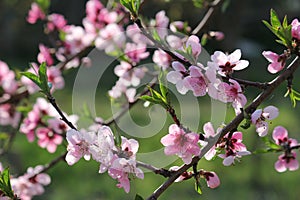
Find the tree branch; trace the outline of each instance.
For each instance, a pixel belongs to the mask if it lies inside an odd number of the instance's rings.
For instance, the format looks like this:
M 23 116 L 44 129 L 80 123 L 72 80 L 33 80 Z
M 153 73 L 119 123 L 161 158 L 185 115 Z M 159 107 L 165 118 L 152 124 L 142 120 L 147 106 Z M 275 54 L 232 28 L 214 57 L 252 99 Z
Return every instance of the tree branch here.
M 193 158 L 191 163 L 183 165 L 156 190 L 152 194 L 147 200 L 156 200 L 174 181 L 185 171 L 191 167 L 196 163 L 198 163 L 201 158 L 215 145 L 219 138 L 224 136 L 232 130 L 237 128 L 239 124 L 243 121 L 244 117 L 244 113 L 240 113 L 227 125 L 219 132 L 213 137 L 207 139 L 208 143 L 206 146 L 201 149 L 200 155 Z M 256 98 L 250 105 L 246 107 L 245 112 L 249 114 L 252 114 L 260 104 L 270 96 L 276 88 L 289 78 L 296 70 L 300 64 L 300 60 L 298 56 L 297 56 L 285 71 L 270 82 L 267 88 L 263 92 L 259 94 Z

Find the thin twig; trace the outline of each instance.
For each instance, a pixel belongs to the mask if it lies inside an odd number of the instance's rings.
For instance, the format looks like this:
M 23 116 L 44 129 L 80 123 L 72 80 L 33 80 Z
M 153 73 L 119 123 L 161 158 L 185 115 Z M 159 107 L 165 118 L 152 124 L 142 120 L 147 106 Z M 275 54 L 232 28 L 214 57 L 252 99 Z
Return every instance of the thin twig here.
M 158 188 L 152 194 L 147 200 L 156 200 L 174 181 L 184 172 L 191 167 L 196 163 L 198 163 L 201 158 L 211 149 L 211 147 L 215 145 L 219 138 L 224 136 L 232 130 L 237 128 L 240 123 L 244 120 L 244 115 L 245 114 L 241 113 L 236 116 L 233 120 L 220 131 L 214 137 L 208 138 L 208 144 L 201 149 L 200 155 L 193 158 L 191 164 L 186 164 L 182 166 Z M 291 76 L 300 65 L 300 60 L 297 56 L 286 70 L 281 74 L 271 81 L 266 89 L 256 97 L 256 98 L 245 110 L 245 112 L 250 114 L 254 112 L 258 106 L 272 94 L 274 90 Z
M 216 0 L 210 4 L 209 8 L 206 13 L 205 15 L 197 26 L 191 33 L 195 35 L 203 28 L 208 21 L 209 19 L 212 15 L 218 5 L 222 5 L 221 4 L 223 0 Z
M 165 177 L 169 177 L 175 172 L 167 170 L 162 168 L 158 168 L 153 166 L 149 164 L 138 161 L 137 162 L 137 167 L 141 167 L 149 170 L 155 173 L 155 174 L 159 174 Z
M 52 96 L 47 96 L 47 98 L 49 101 L 59 114 L 61 118 L 61 120 L 65 122 L 71 129 L 77 130 L 77 128 L 67 119 L 62 111 L 57 104 L 55 98 Z
M 223 77 L 229 80 L 230 79 L 232 79 L 236 81 L 240 84 L 244 85 L 245 86 L 250 86 L 258 88 L 264 90 L 268 87 L 268 83 L 256 82 L 251 81 L 237 78 L 233 77 L 232 76 L 232 75 L 227 76 L 229 77 Z

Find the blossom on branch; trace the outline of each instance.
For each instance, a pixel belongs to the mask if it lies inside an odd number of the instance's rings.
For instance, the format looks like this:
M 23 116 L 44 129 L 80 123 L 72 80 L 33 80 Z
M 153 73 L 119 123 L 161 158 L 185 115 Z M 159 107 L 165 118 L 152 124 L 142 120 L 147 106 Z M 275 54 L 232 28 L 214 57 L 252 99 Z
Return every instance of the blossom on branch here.
M 298 145 L 298 144 L 297 140 L 288 137 L 288 132 L 285 128 L 281 126 L 278 126 L 274 128 L 272 136 L 275 141 L 277 145 L 279 145 L 283 148 L 284 152 L 284 154 L 283 154 L 278 157 L 278 161 L 275 163 L 275 167 L 276 171 L 281 172 L 283 172 L 287 170 L 294 171 L 298 169 L 299 167 L 299 163 L 297 159 L 296 158 L 296 152 L 294 152 L 291 148 Z
M 251 118 L 252 123 L 256 126 L 256 131 L 260 137 L 264 137 L 268 132 L 268 122 L 267 124 L 266 120 L 271 120 L 277 117 L 279 113 L 279 109 L 274 106 L 267 106 L 267 107 L 263 109 L 259 109 L 252 113 Z
M 230 74 L 233 73 L 234 70 L 240 70 L 244 69 L 249 66 L 249 61 L 245 60 L 241 60 L 241 50 L 239 49 L 235 50 L 235 51 L 228 55 L 220 51 L 216 51 L 211 57 L 212 62 L 208 62 L 208 66 L 211 67 L 216 68 L 218 71 L 220 75 L 225 76 Z
M 169 134 L 161 138 L 161 142 L 165 147 L 164 151 L 166 155 L 176 155 L 180 157 L 184 162 L 185 164 L 189 164 L 192 160 L 193 155 L 198 156 L 201 152 L 200 148 L 198 144 L 199 139 L 199 135 L 196 133 L 191 132 L 187 133 L 181 128 L 177 125 L 175 124 L 171 124 L 169 128 Z
M 268 66 L 268 71 L 273 74 L 274 74 L 280 71 L 284 68 L 286 61 L 287 58 L 286 57 L 283 53 L 283 55 L 279 55 L 271 51 L 265 51 L 261 54 L 271 63 Z

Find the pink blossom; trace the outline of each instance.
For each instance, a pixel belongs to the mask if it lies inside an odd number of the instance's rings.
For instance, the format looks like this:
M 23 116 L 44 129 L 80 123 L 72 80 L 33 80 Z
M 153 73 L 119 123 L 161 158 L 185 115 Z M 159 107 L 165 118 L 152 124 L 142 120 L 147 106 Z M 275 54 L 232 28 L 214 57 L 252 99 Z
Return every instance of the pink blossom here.
M 54 13 L 50 15 L 48 15 L 47 20 L 48 20 L 47 27 L 47 28 L 50 32 L 56 30 L 63 30 L 67 24 L 67 22 L 63 15 L 55 13 Z
M 124 33 L 120 26 L 114 23 L 110 24 L 109 24 L 99 31 L 99 35 L 96 39 L 95 42 L 95 46 L 100 50 L 105 50 L 106 54 L 107 53 L 113 52 L 116 48 L 119 48 L 123 46 L 125 42 L 126 38 Z
M 20 121 L 21 117 L 21 113 L 20 113 L 15 110 L 16 108 L 11 104 L 1 104 L 0 107 L 0 125 L 5 126 L 10 125 L 15 128 L 17 127 Z
M 223 32 L 217 31 L 211 31 L 207 34 L 209 34 L 209 36 L 217 40 L 218 41 L 223 40 L 225 36 Z
M 146 36 L 142 34 L 141 30 L 139 28 L 136 24 L 132 24 L 132 25 L 127 26 L 126 31 L 126 35 L 134 42 L 138 44 L 153 44 Z
M 163 11 L 160 11 L 156 14 L 155 19 L 150 21 L 150 25 L 151 27 L 155 27 L 157 32 L 160 37 L 161 38 L 165 38 L 163 37 L 167 36 L 167 30 L 168 30 L 167 28 L 169 23 L 169 19 L 166 15 L 165 11 L 161 10 Z
M 51 129 L 42 127 L 43 128 L 39 128 L 36 130 L 36 134 L 38 138 L 38 145 L 43 148 L 47 148 L 48 152 L 53 153 L 56 151 L 57 146 L 61 144 L 63 140 L 62 136 L 54 132 Z
M 43 11 L 39 6 L 38 4 L 34 2 L 34 3 L 31 4 L 31 9 L 29 11 L 27 19 L 26 19 L 28 23 L 33 24 L 35 24 L 38 19 L 42 19 L 41 20 L 45 19 L 45 15 Z
M 180 21 L 174 21 L 170 23 L 170 29 L 171 31 L 176 33 L 177 32 L 189 33 L 191 31 L 191 27 L 188 26 L 186 22 Z
M 232 73 L 235 70 L 241 70 L 246 68 L 249 64 L 250 63 L 246 60 L 240 60 L 241 58 L 241 50 L 239 49 L 235 50 L 235 51 L 228 55 L 220 51 L 216 51 L 211 57 L 212 62 L 211 64 L 215 65 L 218 69 L 219 70 L 219 74 L 225 76 Z
M 205 177 L 207 184 L 208 187 L 213 189 L 214 188 L 218 187 L 220 184 L 220 180 L 218 176 L 215 172 L 211 172 L 205 171 L 202 175 Z
M 84 132 L 80 132 L 73 129 L 69 129 L 71 130 L 67 131 L 66 138 L 68 142 L 68 146 L 67 147 L 68 152 L 65 159 L 69 165 L 72 165 L 79 161 L 79 160 L 82 156 L 86 160 L 90 160 L 91 153 L 90 152 L 90 146 L 91 146 L 95 143 L 96 139 L 96 134 L 92 132 L 87 132 L 89 133 Z
M 15 93 L 18 88 L 18 85 L 16 80 L 15 79 L 15 73 L 11 70 L 9 69 L 8 65 L 4 62 L 0 60 L 0 85 L 6 93 L 12 94 Z
M 189 69 L 190 75 L 184 78 L 184 84 L 186 88 L 192 91 L 193 91 L 194 96 L 199 97 L 197 96 L 202 96 L 206 95 L 207 89 L 207 83 L 206 83 L 204 75 L 202 73 L 200 68 L 196 66 L 190 66 Z
M 279 172 L 283 172 L 287 170 L 288 168 L 290 171 L 294 171 L 299 168 L 299 164 L 297 159 L 296 158 L 296 152 L 294 152 L 291 148 L 298 145 L 298 144 L 297 140 L 288 137 L 288 132 L 285 128 L 281 126 L 278 126 L 274 128 L 272 136 L 275 141 L 277 145 L 279 145 L 283 148 L 284 152 L 285 153 L 281 155 L 278 157 L 278 161 L 275 164 L 275 169 Z
M 169 54 L 168 54 L 164 51 L 160 49 L 159 50 L 155 50 L 152 58 L 153 62 L 155 63 L 164 70 L 165 70 L 170 66 L 171 58 Z
M 298 169 L 299 167 L 299 163 L 295 156 L 297 156 L 295 152 L 291 152 L 288 156 L 284 154 L 280 155 L 274 166 L 276 170 L 276 171 L 280 172 L 284 172 L 288 169 L 290 171 L 294 171 Z
M 223 165 L 225 166 L 229 166 L 233 164 L 235 160 L 237 160 L 243 156 L 251 154 L 247 149 L 245 145 L 242 142 L 242 133 L 240 132 L 234 132 L 231 137 L 232 138 L 228 138 L 229 134 L 228 134 L 224 137 L 228 139 L 227 140 L 225 143 L 225 149 L 226 153 L 224 154 L 220 154 L 219 157 L 223 158 Z
M 292 22 L 291 24 L 292 26 L 292 37 L 298 40 L 300 40 L 300 23 L 296 17 Z
M 188 73 L 184 66 L 184 65 L 177 61 L 176 61 L 172 63 L 172 68 L 176 70 L 174 71 L 170 71 L 167 75 L 166 77 L 168 81 L 176 85 L 176 88 L 178 92 L 182 94 L 186 94 L 188 90 L 188 89 L 184 83 L 184 77 L 188 75 Z
M 47 62 L 45 63 L 49 66 L 53 65 L 53 58 L 51 56 L 50 50 L 45 46 L 42 44 L 40 44 L 39 47 L 40 53 L 39 53 L 37 58 L 39 63 L 42 64 L 40 63 Z
M 247 100 L 241 88 L 239 83 L 237 81 L 230 79 L 229 80 L 229 84 L 224 82 L 221 83 L 218 87 L 219 94 L 218 95 L 218 99 L 223 102 L 232 102 L 232 105 L 237 115 L 238 114 L 241 112 L 241 108 L 243 108 L 247 102 Z
M 263 109 L 264 110 L 260 109 L 256 110 L 253 114 L 252 112 L 251 119 L 252 123 L 255 124 L 256 128 L 256 131 L 260 137 L 264 137 L 268 132 L 268 122 L 267 124 L 266 120 L 271 120 L 277 117 L 279 113 L 278 109 L 276 107 L 272 106 L 269 106 Z
M 211 122 L 208 122 L 204 124 L 203 129 L 204 133 L 204 137 L 207 138 L 213 137 L 217 134 L 216 133 Z M 210 160 L 215 156 L 217 152 L 216 149 L 217 146 L 215 145 L 204 155 L 205 159 Z M 208 143 L 207 142 L 201 141 L 200 140 L 200 144 L 204 146 Z
M 286 60 L 285 56 L 282 56 L 275 53 L 271 51 L 263 51 L 263 56 L 271 63 L 268 66 L 268 71 L 273 74 L 274 74 L 280 71 L 284 68 Z
M 33 108 L 33 110 L 28 113 L 27 118 L 24 119 L 23 122 L 20 127 L 20 132 L 25 133 L 29 142 L 33 142 L 35 138 L 35 134 L 34 131 L 37 127 L 39 123 L 41 118 L 40 113 L 40 112 L 37 108 Z
M 97 134 L 97 138 L 94 144 L 89 147 L 89 150 L 92 155 L 92 158 L 98 162 L 102 163 L 100 164 L 99 173 L 104 173 L 112 164 L 114 158 L 115 160 L 114 152 L 118 151 L 116 146 L 115 146 L 113 133 L 112 133 L 111 129 L 107 126 L 103 126 L 101 127 L 100 127 Z
M 126 43 L 125 49 L 124 51 L 127 56 L 132 62 L 136 63 L 140 62 L 140 60 L 147 58 L 149 56 L 149 52 L 146 51 L 146 45 L 141 43 L 140 44 L 130 43 Z
M 61 74 L 61 72 L 57 67 L 51 66 L 53 67 L 48 67 L 47 71 L 48 81 L 48 82 L 52 83 L 52 91 L 59 89 L 65 88 L 64 87 L 64 83 L 65 85 L 64 79 Z
M 49 175 L 41 172 L 43 168 L 42 166 L 37 166 L 34 168 L 31 167 L 27 169 L 27 173 L 17 178 L 11 178 L 11 184 L 15 194 L 21 199 L 24 200 L 30 200 L 34 196 L 40 195 L 44 193 L 44 188 L 43 186 L 49 185 L 51 181 L 51 179 Z
M 98 20 L 101 22 L 103 22 L 107 24 L 117 23 L 118 17 L 118 13 L 114 11 L 110 11 L 106 8 L 102 8 L 104 9 L 101 9 L 99 14 L 98 16 Z
M 169 134 L 161 138 L 161 142 L 165 147 L 164 151 L 166 155 L 172 155 L 176 154 L 178 156 L 183 160 L 185 164 L 189 164 L 192 160 L 192 156 L 195 155 L 199 155 L 201 151 L 199 145 L 198 147 L 199 135 L 197 134 L 192 132 L 188 133 L 184 133 L 186 132 L 175 124 L 172 124 L 169 128 Z
M 89 0 L 86 4 L 86 11 L 87 17 L 90 21 L 95 22 L 97 19 L 97 17 L 101 9 L 104 7 L 102 3 L 98 0 Z
M 201 52 L 201 45 L 198 37 L 194 35 L 191 35 L 187 40 L 185 46 L 186 44 L 186 48 L 190 47 L 192 51 L 192 54 L 194 57 L 196 61 L 198 57 Z

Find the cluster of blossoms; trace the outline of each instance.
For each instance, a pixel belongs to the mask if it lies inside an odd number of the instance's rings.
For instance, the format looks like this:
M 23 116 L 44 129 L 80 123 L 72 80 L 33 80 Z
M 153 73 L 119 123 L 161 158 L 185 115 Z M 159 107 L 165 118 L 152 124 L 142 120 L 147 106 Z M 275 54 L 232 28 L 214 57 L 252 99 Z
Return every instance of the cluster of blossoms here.
M 292 52 L 285 52 L 282 54 L 278 55 L 277 53 L 270 51 L 265 51 L 261 54 L 271 63 L 268 66 L 268 71 L 273 74 L 277 73 L 283 69 L 286 63 L 286 60 L 290 57 L 290 53 Z M 293 43 L 293 49 L 294 47 L 297 52 L 300 49 L 297 49 L 300 43 L 300 23 L 296 17 L 292 22 L 291 25 L 292 26 L 291 31 Z
M 179 93 L 186 94 L 190 89 L 196 97 L 208 94 L 211 98 L 219 100 L 226 103 L 231 102 L 236 114 L 240 113 L 241 108 L 243 108 L 247 102 L 247 100 L 241 88 L 240 84 L 236 81 L 231 79 L 227 82 L 223 82 L 221 78 L 217 75 L 224 76 L 230 75 L 235 70 L 241 70 L 245 68 L 249 65 L 249 62 L 245 60 L 241 60 L 241 52 L 239 49 L 228 55 L 224 54 L 223 52 L 217 51 L 211 56 L 211 61 L 207 62 L 207 67 L 204 67 L 203 64 L 197 62 L 199 56 L 202 48 L 199 42 L 199 38 L 193 35 L 188 38 L 186 42 L 181 48 L 187 54 L 191 48 L 191 62 L 196 64 L 189 66 L 187 70 L 183 63 L 176 61 L 172 62 L 172 68 L 176 71 L 170 71 L 167 75 L 167 80 L 175 85 Z
M 233 132 L 232 134 L 228 133 L 222 139 L 207 152 L 204 156 L 207 160 L 211 160 L 217 155 L 221 158 L 223 159 L 223 165 L 228 166 L 233 165 L 235 160 L 239 161 L 239 159 L 243 156 L 251 154 L 247 149 L 245 145 L 242 142 L 243 135 L 242 132 Z M 216 133 L 211 122 L 208 122 L 203 125 L 204 137 L 207 138 L 214 137 L 220 129 L 221 128 L 219 128 Z M 201 141 L 202 144 L 205 144 L 207 142 Z M 222 150 L 226 151 L 222 154 L 221 152 Z
M 114 99 L 125 96 L 129 102 L 134 102 L 138 87 L 149 69 L 144 66 L 137 66 L 140 62 L 150 58 L 151 52 L 146 48 L 154 43 L 144 36 L 138 25 L 128 25 L 125 16 L 124 10 L 117 4 L 110 9 L 106 8 L 99 0 L 89 0 L 86 5 L 86 16 L 82 22 L 83 26 L 69 25 L 63 15 L 53 13 L 48 15 L 37 3 L 33 3 L 27 17 L 27 21 L 32 24 L 43 19 L 46 23 L 45 32 L 57 37 L 53 49 L 39 43 L 39 53 L 37 57 L 37 62 L 47 64 L 47 76 L 52 92 L 64 88 L 64 81 L 61 70 L 77 67 L 82 63 L 89 67 L 90 61 L 88 57 L 81 58 L 79 55 L 93 47 L 104 51 L 109 55 L 117 57 L 120 62 L 114 69 L 114 73 L 120 78 L 109 92 L 110 97 Z M 184 22 L 178 21 L 170 23 L 164 11 L 159 11 L 154 18 L 146 25 L 159 36 L 169 50 L 174 51 L 175 59 L 162 49 L 155 50 L 152 57 L 153 62 L 161 69 L 170 71 L 166 75 L 167 80 L 175 85 L 178 92 L 184 95 L 190 91 L 197 97 L 208 95 L 212 98 L 225 103 L 231 103 L 235 113 L 239 114 L 247 102 L 240 83 L 232 78 L 231 74 L 235 71 L 242 70 L 249 66 L 249 61 L 241 59 L 242 54 L 240 48 L 229 54 L 218 51 L 214 52 L 207 63 L 201 63 L 199 59 L 202 49 L 199 38 L 195 35 L 180 39 L 176 34 L 169 34 L 167 27 L 174 33 L 180 32 L 188 33 L 192 30 Z M 122 188 L 128 193 L 130 189 L 130 179 L 135 178 L 144 179 L 143 171 L 138 167 L 136 156 L 139 146 L 137 140 L 121 137 L 121 144 L 116 144 L 114 136 L 110 128 L 106 126 L 97 125 L 90 127 L 93 131 L 77 130 L 71 129 L 62 121 L 53 107 L 42 98 L 38 98 L 34 105 L 20 125 L 20 131 L 26 135 L 29 142 L 33 142 L 37 136 L 39 147 L 46 148 L 49 153 L 54 153 L 65 137 L 68 142 L 66 160 L 69 165 L 73 165 L 83 157 L 86 161 L 92 159 L 99 163 L 99 173 L 108 172 L 109 176 L 118 181 L 117 187 Z M 166 155 L 177 155 L 186 164 L 190 164 L 194 156 L 200 156 L 201 148 L 207 144 L 199 134 L 189 131 L 173 123 L 169 128 L 169 133 L 160 139 Z M 251 154 L 243 143 L 243 133 L 238 131 L 228 133 L 222 138 L 204 155 L 208 161 L 217 156 L 223 159 L 223 165 L 228 166 L 233 164 L 243 156 Z M 42 172 L 42 166 L 34 168 L 29 168 L 26 174 L 17 178 L 12 178 L 11 182 L 15 193 L 22 199 L 30 199 L 34 196 L 42 194 L 44 190 L 43 186 L 50 184 L 50 177 Z M 275 164 L 275 169 L 279 172 L 297 170 L 299 166 L 294 149 L 299 148 L 296 140 L 289 138 L 286 128 L 279 126 L 273 130 L 273 139 L 283 153 Z M 0 61 L 0 93 L 1 99 L 5 100 L 16 94 L 19 89 L 25 88 L 29 94 L 36 93 L 39 89 L 33 82 L 23 76 L 18 82 L 14 73 L 4 62 Z M 267 135 L 269 129 L 266 120 L 272 120 L 278 116 L 278 109 L 272 105 L 262 109 L 256 110 L 251 116 L 251 122 L 255 125 L 257 134 L 262 137 Z M 16 105 L 8 103 L 0 104 L 0 124 L 16 127 L 20 124 L 21 114 L 16 111 Z M 287 52 L 280 55 L 270 51 L 264 51 L 263 55 L 270 63 L 267 70 L 271 73 L 277 73 L 283 69 L 291 53 Z M 209 188 L 215 188 L 221 183 L 215 172 L 201 170 L 196 175 L 205 179 Z M 300 42 L 300 22 L 295 18 L 292 23 L 292 37 L 296 48 Z M 203 126 L 205 140 L 215 136 L 220 129 L 215 131 L 212 125 L 209 121 Z M 181 181 L 193 177 L 195 172 L 184 172 L 175 182 Z M 221 39 L 225 36 L 218 32 L 210 32 L 208 36 Z M 35 74 L 39 67 L 36 63 L 32 63 L 32 68 L 27 71 Z M 77 116 L 68 116 L 64 114 L 74 125 L 78 121 Z M 176 171 L 179 167 L 173 166 L 169 171 Z M 62 66 L 54 65 L 56 61 L 62 62 Z
M 113 134 L 110 128 L 106 126 L 102 126 L 97 133 L 93 132 L 79 131 L 81 132 L 71 129 L 67 133 L 68 148 L 67 146 L 68 153 L 66 156 L 66 160 L 69 165 L 75 164 L 80 158 L 84 157 L 85 160 L 90 160 L 90 158 L 100 163 L 99 173 L 103 173 L 107 171 L 110 176 L 114 179 L 117 179 L 118 181 L 117 187 L 122 188 L 128 193 L 130 189 L 130 175 L 132 175 L 132 178 L 136 177 L 141 179 L 145 178 L 144 177 L 143 171 L 137 167 L 136 158 L 136 154 L 138 150 L 139 146 L 138 142 L 133 139 L 128 139 L 124 137 L 121 137 L 122 141 L 118 147 L 115 143 Z
M 30 200 L 35 196 L 36 196 L 40 195 L 44 193 L 44 186 L 46 186 L 50 184 L 51 180 L 50 176 L 47 174 L 42 172 L 43 168 L 43 167 L 39 165 L 33 168 L 31 167 L 28 168 L 26 173 L 24 175 L 16 177 L 11 177 L 10 179 L 11 185 L 15 195 L 20 199 L 25 200 Z M 1 163 L 0 164 L 0 173 L 4 170 Z M 1 200 L 7 200 L 10 198 L 4 197 L 0 197 Z
M 51 153 L 55 153 L 57 146 L 63 142 L 63 138 L 64 134 L 69 128 L 64 122 L 60 120 L 56 110 L 52 106 L 51 104 L 47 102 L 44 98 L 38 98 L 32 109 L 24 120 L 20 127 L 20 131 L 26 135 L 29 142 L 34 142 L 36 135 L 38 139 L 38 145 L 43 148 L 45 148 Z M 79 118 L 75 115 L 67 116 L 75 124 Z
M 298 146 L 298 144 L 297 140 L 288 137 L 288 132 L 285 128 L 281 126 L 278 126 L 274 128 L 272 136 L 276 144 L 281 146 L 281 147 L 284 151 L 284 153 L 278 157 L 278 161 L 275 164 L 275 169 L 279 172 L 283 172 L 289 169 L 290 171 L 294 171 L 298 169 L 299 167 L 299 163 L 296 159 L 296 152 L 292 148 Z

